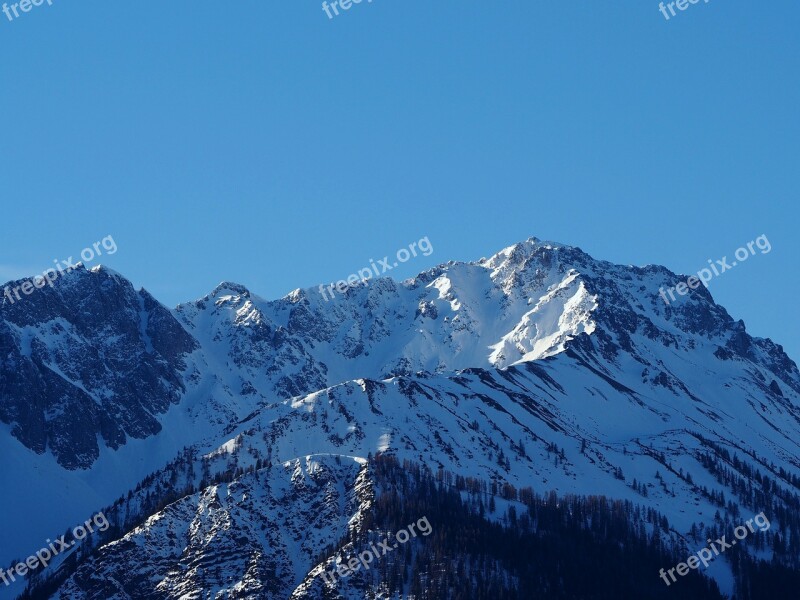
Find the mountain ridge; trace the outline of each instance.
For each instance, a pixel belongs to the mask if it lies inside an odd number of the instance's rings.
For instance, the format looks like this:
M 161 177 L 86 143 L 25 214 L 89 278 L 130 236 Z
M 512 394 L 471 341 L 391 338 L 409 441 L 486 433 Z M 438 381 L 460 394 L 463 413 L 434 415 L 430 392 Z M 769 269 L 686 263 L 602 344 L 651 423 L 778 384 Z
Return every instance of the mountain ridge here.
M 128 389 L 136 389 L 144 423 L 157 422 L 158 429 L 129 426 L 107 441 L 101 429 L 55 420 L 74 435 L 99 440 L 96 453 L 52 454 L 49 436 L 22 449 L 17 441 L 34 439 L 42 420 L 18 423 L 16 411 L 30 388 L 5 358 L 0 387 L 0 443 L 21 474 L 25 465 L 87 491 L 75 496 L 56 493 L 68 517 L 78 522 L 88 507 L 103 507 L 164 466 L 186 445 L 207 454 L 238 438 L 254 454 L 273 463 L 321 453 L 361 456 L 386 452 L 522 487 L 526 482 L 562 493 L 604 493 L 655 505 L 668 499 L 668 487 L 682 491 L 675 511 L 667 511 L 678 527 L 689 528 L 695 517 L 712 518 L 724 485 L 709 473 L 705 452 L 720 459 L 720 446 L 753 455 L 747 463 L 770 474 L 791 498 L 797 488 L 777 470 L 800 476 L 800 374 L 795 363 L 772 340 L 753 337 L 701 288 L 667 306 L 656 291 L 681 279 L 663 266 L 629 267 L 595 260 L 579 249 L 530 239 L 476 262 L 441 264 L 401 283 L 387 278 L 354 285 L 328 302 L 314 289 L 296 290 L 277 300 L 265 301 L 240 284 L 224 281 L 204 297 L 167 311 L 148 294 L 107 269 L 80 270 L 38 298 L 52 300 L 59 310 L 0 306 L 0 348 L 34 374 L 45 373 L 66 390 L 79 389 L 108 414 L 130 408 Z M 17 555 L 70 523 L 47 519 L 36 529 L 21 523 L 22 507 L 37 503 L 41 489 L 33 484 L 16 505 L 6 498 L 1 525 L 25 540 Z M 142 375 L 109 357 L 119 341 L 118 353 L 135 357 Z M 54 397 L 43 393 L 40 405 L 71 398 L 64 390 Z M 707 489 L 705 493 L 682 474 L 691 470 Z M 272 440 L 266 444 L 247 432 L 254 429 Z M 86 310 L 69 313 L 68 298 Z M 122 463 L 129 465 L 127 473 L 110 473 Z M 139 384 L 157 380 L 159 388 Z M 149 399 L 147 389 L 162 391 Z

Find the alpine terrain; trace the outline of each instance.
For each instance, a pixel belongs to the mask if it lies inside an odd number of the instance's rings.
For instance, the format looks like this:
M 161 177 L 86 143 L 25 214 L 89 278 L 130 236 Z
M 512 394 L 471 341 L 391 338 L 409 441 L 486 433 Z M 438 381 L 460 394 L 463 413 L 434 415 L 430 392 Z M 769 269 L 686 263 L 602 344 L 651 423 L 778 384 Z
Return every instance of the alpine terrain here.
M 531 238 L 473 263 L 444 263 L 401 283 L 387 278 L 357 283 L 327 302 L 316 288 L 295 290 L 279 300 L 265 300 L 238 283 L 224 282 L 206 296 L 170 309 L 108 267 L 78 268 L 18 302 L 0 304 L 0 461 L 5 485 L 0 500 L 0 570 L 15 576 L 0 584 L 0 598 L 113 599 L 522 598 L 794 598 L 800 579 L 800 372 L 778 343 L 753 336 L 701 287 L 667 305 L 658 292 L 687 279 L 661 266 L 622 266 L 595 259 L 578 248 Z M 724 535 L 735 544 L 684 575 L 660 576 Z M 70 547 L 22 575 L 14 568 L 63 535 Z M 109 524 L 79 540 L 73 529 L 100 513 Z M 764 519 L 742 539 L 731 531 L 763 513 Z

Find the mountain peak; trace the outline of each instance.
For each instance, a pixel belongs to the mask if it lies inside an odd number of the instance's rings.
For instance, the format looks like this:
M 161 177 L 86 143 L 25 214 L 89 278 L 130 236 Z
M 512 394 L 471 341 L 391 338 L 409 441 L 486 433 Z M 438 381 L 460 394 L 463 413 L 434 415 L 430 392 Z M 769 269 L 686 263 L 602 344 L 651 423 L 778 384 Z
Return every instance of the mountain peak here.
M 217 285 L 209 295 L 209 298 L 219 298 L 227 296 L 240 296 L 246 298 L 250 297 L 250 291 L 243 285 L 229 281 L 224 281 Z

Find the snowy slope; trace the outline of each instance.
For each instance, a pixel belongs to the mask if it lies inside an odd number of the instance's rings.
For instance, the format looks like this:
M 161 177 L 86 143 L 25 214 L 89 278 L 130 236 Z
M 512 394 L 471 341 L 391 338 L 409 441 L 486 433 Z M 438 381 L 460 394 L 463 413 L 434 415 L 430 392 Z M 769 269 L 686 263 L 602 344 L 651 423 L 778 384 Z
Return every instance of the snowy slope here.
M 472 369 L 454 376 L 399 377 L 384 381 L 357 380 L 266 408 L 240 425 L 214 455 L 235 453 L 234 463 L 219 466 L 220 471 L 251 467 L 257 458 L 268 464 L 295 466 L 287 457 L 325 454 L 366 456 L 381 451 L 447 470 L 545 492 L 603 494 L 649 506 L 665 514 L 678 532 L 686 535 L 693 523 L 713 523 L 715 511 L 727 509 L 714 500 L 709 491 L 732 493 L 707 472 L 700 461 L 703 455 L 716 452 L 706 440 L 713 440 L 738 453 L 744 461 L 765 474 L 774 476 L 770 463 L 781 464 L 783 452 L 797 453 L 797 427 L 779 439 L 769 433 L 787 415 L 780 404 L 767 400 L 758 420 L 743 392 L 723 377 L 703 394 L 727 397 L 725 428 L 720 427 L 722 401 L 710 407 L 690 397 L 670 392 L 657 410 L 644 404 L 651 385 L 632 379 L 626 391 L 615 377 L 598 380 L 580 357 L 563 354 L 538 364 L 528 363 L 501 371 Z M 156 565 L 200 559 L 181 541 L 181 549 L 148 547 L 148 553 L 157 553 Z M 293 563 L 306 569 L 280 579 L 300 585 L 307 580 L 321 586 L 307 552 L 297 552 Z M 87 572 L 122 570 L 131 558 L 116 557 L 113 546 L 106 548 L 98 564 L 88 564 Z M 224 571 L 234 581 L 224 589 L 233 591 L 249 578 L 244 563 Z M 742 515 L 788 507 L 780 501 L 772 507 L 741 504 Z M 202 497 L 195 495 L 181 500 L 193 511 L 203 511 Z M 344 533 L 320 526 L 331 543 Z M 147 529 L 145 538 L 157 541 L 164 536 L 156 529 Z M 339 524 L 354 511 L 342 510 L 331 522 Z M 715 573 L 723 584 L 730 580 L 721 564 Z M 71 582 L 65 588 L 72 598 L 83 598 Z M 182 541 L 181 524 L 170 527 Z M 194 582 L 188 575 L 179 580 L 183 586 Z M 790 494 L 792 486 L 779 481 L 778 485 Z M 307 509 L 299 502 L 291 506 L 302 512 Z M 236 553 L 253 554 L 254 549 L 239 549 Z M 130 536 L 142 537 L 144 532 L 136 529 Z M 745 455 L 754 448 L 758 459 Z M 237 480 L 244 486 L 251 474 Z M 617 416 L 630 413 L 623 424 Z M 283 564 L 284 553 L 273 559 Z M 646 486 L 646 494 L 632 485 Z M 216 485 L 203 493 L 216 492 Z M 317 517 L 317 509 L 306 514 Z

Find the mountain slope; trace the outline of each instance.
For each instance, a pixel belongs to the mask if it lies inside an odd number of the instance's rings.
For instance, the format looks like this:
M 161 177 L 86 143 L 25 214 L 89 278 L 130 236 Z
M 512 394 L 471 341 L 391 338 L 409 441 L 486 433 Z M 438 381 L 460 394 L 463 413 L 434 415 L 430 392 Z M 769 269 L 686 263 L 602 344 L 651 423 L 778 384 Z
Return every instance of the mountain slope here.
M 663 267 L 626 267 L 595 260 L 576 248 L 530 239 L 474 263 L 446 263 L 402 283 L 383 279 L 353 286 L 327 303 L 316 290 L 298 290 L 277 301 L 265 301 L 238 284 L 223 283 L 207 296 L 169 312 L 108 269 L 78 270 L 45 296 L 30 296 L 24 305 L 0 308 L 0 326 L 6 357 L 0 382 L 0 420 L 10 428 L 0 440 L 11 474 L 34 470 L 45 476 L 20 489 L 17 498 L 3 498 L 3 527 L 17 535 L 17 547 L 3 546 L 2 564 L 36 550 L 45 538 L 81 520 L 134 487 L 147 473 L 160 470 L 188 444 L 201 456 L 235 443 L 253 461 L 226 463 L 221 472 L 326 453 L 362 458 L 382 451 L 457 473 L 543 492 L 598 494 L 639 503 L 664 513 L 682 537 L 694 523 L 713 523 L 718 509 L 727 520 L 771 509 L 782 516 L 773 526 L 793 540 L 798 521 L 800 372 L 778 344 L 749 336 L 702 287 L 666 306 L 657 293 L 682 279 Z M 208 490 L 199 477 L 203 462 L 197 457 L 194 477 L 172 465 L 159 478 L 189 485 L 173 530 L 187 531 L 189 517 Z M 21 520 L 26 506 L 37 505 L 50 477 L 65 483 L 47 501 L 63 500 L 64 513 L 32 525 Z M 27 389 L 41 389 L 43 405 L 63 407 L 57 416 L 43 408 L 38 419 L 26 419 L 20 409 Z M 730 592 L 733 573 L 721 563 L 714 576 Z M 94 412 L 107 417 L 84 419 L 84 395 L 92 399 Z M 161 507 L 147 504 L 130 509 L 153 516 Z M 57 442 L 60 433 L 79 451 L 69 453 Z M 176 574 L 175 590 L 197 582 Z M 186 561 L 200 560 L 203 552 L 193 547 Z M 798 560 L 797 553 L 780 552 L 781 560 Z M 133 522 L 124 519 L 116 524 L 126 533 Z M 124 558 L 103 568 L 123 569 Z M 167 497 L 154 488 L 151 497 Z

